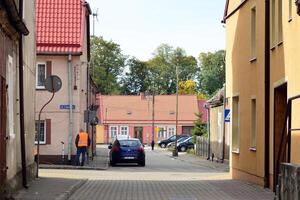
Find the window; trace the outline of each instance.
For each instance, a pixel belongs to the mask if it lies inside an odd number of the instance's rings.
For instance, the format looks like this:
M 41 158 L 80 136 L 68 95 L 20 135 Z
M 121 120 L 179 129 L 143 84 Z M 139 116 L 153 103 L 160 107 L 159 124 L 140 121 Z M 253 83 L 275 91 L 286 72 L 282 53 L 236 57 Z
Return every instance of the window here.
M 292 8 L 293 4 L 292 0 L 289 0 L 289 21 L 293 20 L 292 19 Z
M 36 74 L 36 88 L 40 89 L 44 89 L 45 87 L 45 80 L 47 75 L 46 72 L 47 71 L 46 68 L 46 64 L 44 63 L 38 63 L 37 66 L 36 71 L 37 69 Z
M 240 117 L 239 108 L 239 97 L 237 96 L 238 97 L 233 97 L 232 110 L 232 151 L 235 152 L 239 153 L 239 139 L 240 135 L 239 130 Z
M 270 15 L 271 19 L 271 46 L 272 48 L 275 47 L 276 43 L 276 33 L 275 35 L 276 31 L 275 33 L 276 30 L 275 15 L 276 17 L 275 10 L 276 12 L 275 7 L 275 0 L 271 0 L 271 17 Z
M 175 127 L 168 127 L 168 137 L 170 137 L 176 134 L 175 129 Z
M 8 127 L 9 135 L 12 139 L 15 138 L 14 121 L 14 117 L 15 113 L 14 108 L 15 101 L 14 88 L 15 90 L 14 82 L 15 74 L 15 70 L 13 66 L 13 58 L 9 55 L 8 54 L 7 65 L 7 76 L 6 74 L 7 80 L 7 94 L 8 99 L 7 106 L 7 113 Z
M 282 4 L 282 0 L 278 0 L 278 43 L 284 42 L 283 41 L 283 30 L 282 15 L 282 8 L 283 8 Z
M 124 136 L 128 135 L 128 127 L 126 126 L 121 126 L 120 129 L 120 134 L 122 135 L 126 135 Z
M 112 138 L 116 137 L 118 130 L 117 126 L 110 126 L 110 130 L 109 128 L 110 132 L 110 134 L 111 138 Z
M 251 149 L 256 149 L 256 143 L 257 127 L 257 121 L 256 123 L 257 118 L 256 115 L 257 117 L 256 104 L 256 99 L 252 99 L 251 102 L 251 129 L 250 146 Z
M 256 57 L 256 7 L 255 7 L 251 9 L 251 59 L 257 58 Z
M 165 128 L 161 127 L 156 128 L 158 129 L 158 137 L 160 138 L 164 138 L 165 137 L 164 133 L 164 129 Z
M 40 144 L 46 144 L 46 124 L 44 120 L 41 120 L 40 123 Z M 36 121 L 35 124 L 35 142 L 37 145 L 38 141 L 38 121 Z

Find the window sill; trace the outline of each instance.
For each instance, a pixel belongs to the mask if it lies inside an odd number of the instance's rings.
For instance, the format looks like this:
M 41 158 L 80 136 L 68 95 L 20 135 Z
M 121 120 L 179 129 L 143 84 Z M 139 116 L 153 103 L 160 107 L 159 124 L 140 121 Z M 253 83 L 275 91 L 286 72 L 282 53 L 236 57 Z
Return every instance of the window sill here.
M 40 145 L 46 145 L 46 143 L 44 142 L 40 142 Z M 37 141 L 36 143 L 35 141 L 35 145 L 38 145 Z
M 292 18 L 291 17 L 288 21 L 289 23 L 292 22 Z
M 240 154 L 240 151 L 238 150 L 233 150 L 232 153 L 238 155 Z
M 248 149 L 252 152 L 256 152 L 256 148 L 252 147 L 251 147 Z
M 41 90 L 42 91 L 46 90 L 46 88 L 42 88 L 36 87 L 36 90 Z
M 279 42 L 277 46 L 282 46 L 283 45 L 283 41 Z
M 250 59 L 250 63 L 253 63 L 257 61 L 257 58 L 255 57 Z

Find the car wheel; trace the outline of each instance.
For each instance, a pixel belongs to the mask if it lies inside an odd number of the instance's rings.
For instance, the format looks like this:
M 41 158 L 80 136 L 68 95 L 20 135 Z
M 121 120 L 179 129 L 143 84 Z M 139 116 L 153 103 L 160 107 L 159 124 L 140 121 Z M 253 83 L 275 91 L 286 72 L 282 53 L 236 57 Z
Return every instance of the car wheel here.
M 139 162 L 139 165 L 144 167 L 145 165 L 145 160 L 141 160 L 143 161 Z
M 166 144 L 164 143 L 163 142 L 160 146 L 162 147 L 160 148 L 166 148 Z
M 184 146 L 180 147 L 180 151 L 183 152 L 187 151 L 186 150 L 186 148 L 187 147 Z

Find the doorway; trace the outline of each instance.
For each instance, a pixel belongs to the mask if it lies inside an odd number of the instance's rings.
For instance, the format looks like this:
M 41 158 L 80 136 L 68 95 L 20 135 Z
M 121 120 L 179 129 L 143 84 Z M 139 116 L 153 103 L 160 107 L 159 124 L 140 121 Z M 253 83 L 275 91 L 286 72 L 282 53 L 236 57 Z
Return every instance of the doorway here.
M 5 79 L 0 76 L 0 189 L 1 187 L 2 189 L 6 179 L 6 84 Z
M 142 144 L 143 142 L 143 127 L 134 127 L 134 138 L 138 138 L 141 142 Z
M 282 135 L 282 131 L 284 126 L 285 120 L 285 112 L 287 105 L 287 83 L 284 84 L 274 89 L 274 146 L 273 153 L 274 151 L 273 163 L 274 169 L 273 174 L 273 190 L 275 191 L 278 179 L 279 169 L 277 169 L 278 154 L 279 154 Z M 284 155 L 281 159 L 280 162 L 285 162 L 287 157 L 286 155 L 287 151 L 285 151 Z M 286 133 L 284 134 L 287 134 L 287 130 Z

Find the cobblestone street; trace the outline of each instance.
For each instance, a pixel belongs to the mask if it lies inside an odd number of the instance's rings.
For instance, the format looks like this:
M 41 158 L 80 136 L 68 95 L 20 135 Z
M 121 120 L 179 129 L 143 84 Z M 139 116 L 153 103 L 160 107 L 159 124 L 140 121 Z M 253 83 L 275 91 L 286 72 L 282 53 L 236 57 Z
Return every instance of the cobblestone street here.
M 52 183 L 55 178 L 65 179 L 66 181 L 77 180 L 77 187 L 66 195 L 61 195 L 55 198 L 48 196 L 51 199 L 67 199 L 78 200 L 87 199 L 91 200 L 95 199 L 112 200 L 191 200 L 222 199 L 226 200 L 237 199 L 247 200 L 254 199 L 264 200 L 273 199 L 274 195 L 269 191 L 263 189 L 255 185 L 229 179 L 228 167 L 223 164 L 211 163 L 196 157 L 193 160 L 191 155 L 182 154 L 176 159 L 170 156 L 171 152 L 165 150 L 157 149 L 153 152 L 148 149 L 146 149 L 147 157 L 146 167 L 142 167 L 131 165 L 120 165 L 115 167 L 111 167 L 107 170 L 97 170 L 43 169 L 39 171 L 43 179 L 52 179 Z M 106 151 L 102 145 L 101 152 Z M 40 187 L 47 187 L 45 184 Z M 30 200 L 30 195 L 26 195 Z M 43 197 L 47 196 L 41 193 Z M 31 198 L 35 200 L 40 198 Z M 88 180 L 83 182 L 82 180 Z

